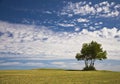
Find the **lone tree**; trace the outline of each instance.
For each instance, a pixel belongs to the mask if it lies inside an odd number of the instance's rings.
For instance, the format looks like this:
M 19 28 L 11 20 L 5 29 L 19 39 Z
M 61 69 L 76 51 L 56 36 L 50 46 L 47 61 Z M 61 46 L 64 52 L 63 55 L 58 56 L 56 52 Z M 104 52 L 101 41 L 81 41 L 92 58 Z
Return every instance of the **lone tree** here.
M 82 49 L 81 49 L 80 53 L 77 53 L 76 56 L 75 56 L 78 61 L 83 60 L 84 60 L 85 64 L 85 66 L 83 70 L 95 70 L 94 64 L 95 60 L 102 60 L 108 58 L 106 57 L 107 53 L 107 52 L 102 50 L 104 49 L 100 46 L 102 45 L 94 41 L 90 42 L 92 43 L 85 43 L 82 45 Z

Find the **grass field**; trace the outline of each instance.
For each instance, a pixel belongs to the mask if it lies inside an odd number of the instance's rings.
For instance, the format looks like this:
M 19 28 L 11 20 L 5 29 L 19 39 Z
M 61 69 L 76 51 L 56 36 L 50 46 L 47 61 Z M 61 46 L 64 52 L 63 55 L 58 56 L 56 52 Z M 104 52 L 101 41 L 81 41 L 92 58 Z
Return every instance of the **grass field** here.
M 0 70 L 0 84 L 120 84 L 120 72 L 103 71 L 76 71 L 64 70 L 48 69 L 38 69 L 36 70 Z

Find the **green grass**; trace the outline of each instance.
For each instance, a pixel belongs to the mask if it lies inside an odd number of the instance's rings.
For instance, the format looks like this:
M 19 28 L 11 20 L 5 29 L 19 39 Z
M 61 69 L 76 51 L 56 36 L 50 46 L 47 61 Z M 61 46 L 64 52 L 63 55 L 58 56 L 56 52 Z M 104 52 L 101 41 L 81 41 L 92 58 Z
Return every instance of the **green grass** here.
M 80 71 L 70 70 L 66 71 L 68 70 L 50 69 L 37 69 L 35 70 L 0 70 L 0 84 L 120 84 L 120 72 L 103 71 Z

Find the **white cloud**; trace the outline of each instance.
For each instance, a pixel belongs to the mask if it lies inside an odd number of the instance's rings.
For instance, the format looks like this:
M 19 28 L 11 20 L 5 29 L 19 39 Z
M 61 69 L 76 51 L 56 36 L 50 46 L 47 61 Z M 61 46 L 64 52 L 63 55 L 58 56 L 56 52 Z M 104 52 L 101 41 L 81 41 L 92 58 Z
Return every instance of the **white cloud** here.
M 89 22 L 89 20 L 82 18 L 80 18 L 76 20 L 79 22 Z
M 16 66 L 20 64 L 20 62 L 2 62 L 4 63 L 0 63 L 0 66 Z
M 44 66 L 45 64 L 38 62 L 28 62 L 24 63 L 20 62 L 2 62 L 1 64 L 0 62 L 0 66 Z
M 64 65 L 66 63 L 62 62 L 53 62 L 50 64 L 60 65 Z
M 53 13 L 49 11 L 44 11 L 43 13 L 51 14 Z
M 76 26 L 75 31 L 79 31 L 81 29 L 77 27 Z
M 103 22 L 99 22 L 99 24 L 103 24 Z
M 83 43 L 89 42 L 93 40 L 98 42 L 102 44 L 104 49 L 108 51 L 108 58 L 111 59 L 115 59 L 120 60 L 119 54 L 118 51 L 120 51 L 120 41 L 117 39 L 120 39 L 120 30 L 114 27 L 115 28 L 109 28 L 105 27 L 102 29 L 98 31 L 88 31 L 87 29 L 83 29 L 81 32 L 75 33 L 65 32 L 67 33 L 58 32 L 54 32 L 45 27 L 42 26 L 38 28 L 37 26 L 33 25 L 29 25 L 13 24 L 5 22 L 0 22 L 0 32 L 5 33 L 1 36 L 0 37 L 0 52 L 7 52 L 16 53 L 20 53 L 23 55 L 18 55 L 18 56 L 14 55 L 13 57 L 18 57 L 19 59 L 19 56 L 22 57 L 26 56 L 29 57 L 24 59 L 39 59 L 43 60 L 48 59 L 73 59 L 75 58 L 75 54 L 80 51 L 80 49 Z M 11 37 L 7 36 L 7 31 L 12 33 L 14 35 Z M 11 55 L 4 55 L 4 57 L 8 57 Z M 37 56 L 39 58 L 34 58 Z M 117 54 L 116 52 L 117 50 Z M 111 51 L 113 52 L 110 52 Z M 29 58 L 30 57 L 32 58 Z
M 82 62 L 81 61 L 80 65 L 78 61 L 73 62 L 75 61 L 61 61 L 55 62 L 57 61 L 53 62 L 52 61 L 51 66 L 53 66 L 58 68 L 69 69 L 78 69 L 79 70 L 83 68 L 84 67 L 84 63 Z
M 69 17 L 72 17 L 74 15 L 72 14 L 68 14 Z
M 100 70 L 104 70 L 115 71 L 120 71 L 119 61 L 114 61 L 114 62 L 109 60 L 108 62 L 99 62 L 95 63 L 96 67 L 96 69 Z
M 101 35 L 102 35 L 107 38 L 112 38 L 113 36 L 113 38 L 118 35 L 120 35 L 119 33 L 120 29 L 118 32 L 117 28 L 107 29 L 109 28 L 104 27 L 101 31 Z
M 91 30 L 95 30 L 96 28 L 97 27 L 89 26 L 90 31 Z
M 97 17 L 115 17 L 119 15 L 120 15 L 120 10 L 119 12 L 120 4 L 117 4 L 113 2 L 109 3 L 110 2 L 106 1 L 93 5 L 91 5 L 92 3 L 91 2 L 87 3 L 88 2 L 84 2 L 80 1 L 82 2 L 71 3 L 73 2 L 68 2 L 68 4 L 64 7 L 63 8 L 61 12 L 61 15 L 67 15 L 71 14 L 78 15 L 92 15 L 90 16 L 95 15 L 96 16 L 97 14 Z
M 0 60 L 0 63 L 5 62 L 5 60 Z
M 23 63 L 22 66 L 44 66 L 45 64 L 38 62 L 26 62 L 28 63 Z
M 73 27 L 74 25 L 75 24 L 70 24 L 60 23 L 57 25 L 65 27 Z

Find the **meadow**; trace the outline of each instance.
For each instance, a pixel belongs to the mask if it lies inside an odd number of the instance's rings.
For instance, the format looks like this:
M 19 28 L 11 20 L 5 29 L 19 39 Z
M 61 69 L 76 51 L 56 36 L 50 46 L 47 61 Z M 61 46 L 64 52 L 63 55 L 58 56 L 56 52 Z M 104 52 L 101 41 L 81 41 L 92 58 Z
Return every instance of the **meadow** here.
M 120 72 L 104 71 L 83 71 L 71 70 L 67 70 L 51 69 L 36 69 L 32 70 L 0 70 L 0 84 L 120 84 Z

